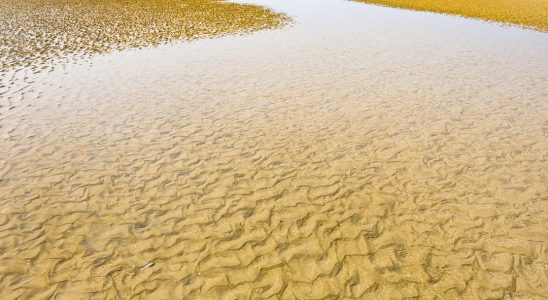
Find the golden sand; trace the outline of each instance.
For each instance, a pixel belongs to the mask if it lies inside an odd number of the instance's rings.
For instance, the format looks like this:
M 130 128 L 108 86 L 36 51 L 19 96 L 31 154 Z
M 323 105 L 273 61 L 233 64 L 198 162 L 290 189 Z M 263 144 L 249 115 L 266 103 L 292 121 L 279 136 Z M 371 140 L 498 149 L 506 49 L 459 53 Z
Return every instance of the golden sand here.
M 507 100 L 503 93 L 513 94 L 502 86 L 489 90 L 494 97 L 477 100 L 473 93 L 442 99 L 452 90 L 435 87 L 415 93 L 397 91 L 398 81 L 369 80 L 367 89 L 359 90 L 360 82 L 331 73 L 328 82 L 299 78 L 294 88 L 289 78 L 274 86 L 258 73 L 233 74 L 233 81 L 216 74 L 210 64 L 196 75 L 174 74 L 175 86 L 163 82 L 155 71 L 145 79 L 132 81 L 114 76 L 85 76 L 76 80 L 69 92 L 53 87 L 39 92 L 50 101 L 16 117 L 22 123 L 0 146 L 0 208 L 0 271 L 0 299 L 78 299 L 95 298 L 180 299 L 332 299 L 343 298 L 376 299 L 421 297 L 427 299 L 471 299 L 492 298 L 541 299 L 548 296 L 546 215 L 548 208 L 546 123 L 538 116 L 547 111 L 546 105 L 533 99 Z M 67 93 L 77 98 L 64 105 Z M 206 85 L 191 85 L 195 79 L 204 80 Z M 130 82 L 126 87 L 118 87 L 117 81 Z
M 88 1 L 70 0 L 40 0 L 36 1 L 18 0 L 0 1 L 0 70 L 24 66 L 37 66 L 51 59 L 75 55 L 105 52 L 109 50 L 163 43 L 175 40 L 253 31 L 280 26 L 288 20 L 286 16 L 275 13 L 263 7 L 212 0 L 95 0 Z
M 543 31 L 548 31 L 548 1 L 544 0 L 521 0 L 517 1 L 511 0 L 460 0 L 456 1 L 436 0 L 354 0 L 357 1 L 423 11 L 427 11 L 450 14 L 493 21 L 516 24 L 532 28 Z
M 473 22 L 474 33 L 499 34 L 495 39 L 472 38 L 457 27 L 438 29 L 425 13 L 420 32 L 402 20 L 403 27 L 364 17 L 371 7 L 342 1 L 318 1 L 322 9 L 310 11 L 307 0 L 287 11 L 299 24 L 287 31 L 266 31 L 243 38 L 226 38 L 93 57 L 90 64 L 70 64 L 47 73 L 30 74 L 28 82 L 17 77 L 0 98 L 0 299 L 514 299 L 548 299 L 548 91 L 544 33 L 519 30 L 505 36 L 506 28 Z M 376 7 L 374 13 L 397 18 L 397 10 Z M 529 43 L 510 43 L 506 48 L 497 43 L 509 36 Z M 333 10 L 339 12 L 341 27 L 330 22 Z M 455 40 L 449 47 L 445 37 Z

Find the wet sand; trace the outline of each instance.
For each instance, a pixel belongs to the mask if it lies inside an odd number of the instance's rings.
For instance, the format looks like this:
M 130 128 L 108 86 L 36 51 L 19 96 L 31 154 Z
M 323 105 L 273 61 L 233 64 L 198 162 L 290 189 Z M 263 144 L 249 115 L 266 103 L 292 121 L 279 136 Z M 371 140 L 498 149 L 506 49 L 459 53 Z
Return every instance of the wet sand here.
M 434 0 L 355 0 L 355 1 L 416 10 L 450 14 L 499 22 L 510 23 L 532 28 L 543 31 L 548 31 L 548 1 L 540 0 L 522 0 L 518 1 L 508 0 L 462 0 L 456 1 Z
M 292 17 L 296 25 L 283 29 L 115 52 L 65 65 L 48 73 L 10 73 L 15 83 L 1 97 L 0 121 L 0 299 L 85 299 L 89 298 L 194 299 L 330 299 L 341 298 L 378 299 L 416 297 L 423 299 L 543 299 L 548 297 L 548 155 L 548 36 L 544 33 L 466 19 L 332 0 L 271 0 L 269 6 Z
M 8 69 L 24 67 L 45 68 L 51 66 L 44 64 L 54 59 L 65 59 L 69 56 L 94 54 L 134 47 L 142 47 L 184 39 L 185 40 L 229 34 L 249 32 L 280 27 L 288 22 L 288 18 L 259 6 L 238 4 L 223 1 L 211 0 L 95 0 L 88 1 L 70 0 L 10 0 L 0 2 L 0 73 Z

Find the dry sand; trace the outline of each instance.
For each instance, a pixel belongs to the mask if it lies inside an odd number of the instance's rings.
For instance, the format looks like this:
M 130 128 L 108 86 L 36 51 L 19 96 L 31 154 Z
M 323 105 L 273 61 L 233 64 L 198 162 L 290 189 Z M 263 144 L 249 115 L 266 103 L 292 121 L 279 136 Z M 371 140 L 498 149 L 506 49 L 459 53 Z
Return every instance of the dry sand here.
M 287 23 L 288 17 L 258 6 L 238 4 L 214 0 L 92 0 L 88 1 L 72 0 L 9 0 L 0 2 L 0 72 L 10 68 L 27 67 L 48 67 L 42 63 L 55 59 L 75 55 L 101 53 L 116 49 L 147 46 L 176 40 L 245 32 L 277 27 Z
M 354 1 L 370 3 L 416 10 L 423 11 L 428 11 L 462 16 L 506 23 L 511 23 L 528 27 L 543 31 L 548 31 L 548 1 L 544 0 L 459 0 L 452 1 L 441 0 L 354 0 Z

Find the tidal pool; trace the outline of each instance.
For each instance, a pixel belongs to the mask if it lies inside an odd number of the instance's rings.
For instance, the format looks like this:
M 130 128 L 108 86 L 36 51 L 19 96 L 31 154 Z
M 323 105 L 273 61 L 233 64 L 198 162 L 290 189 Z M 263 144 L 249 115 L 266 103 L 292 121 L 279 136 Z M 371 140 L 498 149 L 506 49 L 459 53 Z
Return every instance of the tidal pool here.
M 9 72 L 0 99 L 0 299 L 166 298 L 205 299 L 279 298 L 284 299 L 388 298 L 463 299 L 502 298 L 539 299 L 548 297 L 548 34 L 457 17 L 409 11 L 336 0 L 252 0 L 290 16 L 294 23 L 283 29 L 115 52 L 56 66 L 51 72 Z

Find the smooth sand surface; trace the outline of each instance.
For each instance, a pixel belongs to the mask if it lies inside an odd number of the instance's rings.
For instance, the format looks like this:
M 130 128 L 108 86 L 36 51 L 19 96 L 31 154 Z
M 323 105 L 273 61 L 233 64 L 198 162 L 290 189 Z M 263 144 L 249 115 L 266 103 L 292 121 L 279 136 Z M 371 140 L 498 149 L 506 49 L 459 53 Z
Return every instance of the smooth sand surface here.
M 428 11 L 440 13 L 450 14 L 499 22 L 511 23 L 528 27 L 543 31 L 548 31 L 548 1 L 544 0 L 458 0 L 454 1 L 440 0 L 355 0 L 355 1 L 423 11 Z
M 544 299 L 548 297 L 548 135 L 548 39 L 545 33 L 450 16 L 409 11 L 338 0 L 268 0 L 274 11 L 285 12 L 296 21 L 292 26 L 240 36 L 227 36 L 105 54 L 38 73 L 12 72 L 0 102 L 0 299 L 399 299 Z

